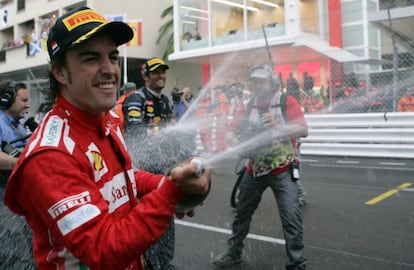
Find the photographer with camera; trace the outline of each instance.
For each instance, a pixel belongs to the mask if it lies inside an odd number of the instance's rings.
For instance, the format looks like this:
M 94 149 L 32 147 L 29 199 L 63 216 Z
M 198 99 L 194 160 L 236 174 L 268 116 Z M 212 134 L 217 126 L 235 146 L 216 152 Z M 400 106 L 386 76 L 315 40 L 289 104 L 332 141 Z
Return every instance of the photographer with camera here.
M 174 116 L 176 121 L 179 121 L 184 114 L 189 108 L 193 102 L 193 98 L 190 87 L 184 87 L 182 91 L 178 88 L 174 87 L 173 91 L 172 89 L 171 95 L 173 103 L 173 108 Z
M 247 129 L 247 132 L 254 132 L 241 137 L 260 138 L 255 150 L 245 154 L 248 158 L 245 171 L 239 187 L 238 201 L 232 227 L 232 236 L 227 240 L 228 247 L 227 251 L 216 256 L 211 262 L 218 266 L 228 266 L 240 263 L 242 252 L 244 246 L 243 242 L 249 231 L 251 219 L 261 200 L 262 195 L 267 188 L 271 188 L 277 203 L 285 240 L 287 256 L 286 269 L 302 270 L 306 268 L 306 259 L 304 253 L 303 233 L 301 213 L 298 197 L 298 192 L 293 171 L 295 160 L 295 149 L 291 140 L 297 137 L 307 136 L 308 131 L 304 115 L 297 100 L 290 95 L 286 97 L 286 116 L 283 115 L 281 104 L 283 94 L 279 78 L 275 76 L 272 67 L 264 65 L 257 65 L 250 68 L 249 77 L 253 97 L 249 104 L 244 117 L 247 121 L 243 125 L 251 125 L 253 129 Z
M 172 104 L 173 108 L 174 119 L 177 121 L 179 121 L 179 120 L 185 112 L 187 108 L 186 107 L 183 101 L 183 91 L 176 87 L 174 87 L 171 93 Z

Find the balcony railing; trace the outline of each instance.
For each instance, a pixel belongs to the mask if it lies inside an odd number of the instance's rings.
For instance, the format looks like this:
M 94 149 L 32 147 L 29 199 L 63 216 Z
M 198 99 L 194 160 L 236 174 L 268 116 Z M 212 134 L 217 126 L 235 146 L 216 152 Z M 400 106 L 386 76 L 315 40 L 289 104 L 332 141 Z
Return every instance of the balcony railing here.
M 262 39 L 264 38 L 264 34 L 262 29 L 258 29 L 247 32 L 246 38 L 243 31 L 235 30 L 229 32 L 219 37 L 213 37 L 211 42 L 212 46 L 217 46 L 254 40 Z M 190 50 L 194 49 L 205 48 L 209 46 L 208 37 L 202 37 L 201 39 L 197 39 L 193 38 L 186 41 L 182 41 L 181 50 Z M 284 25 L 275 23 L 265 27 L 266 37 L 269 38 L 286 35 L 286 33 Z

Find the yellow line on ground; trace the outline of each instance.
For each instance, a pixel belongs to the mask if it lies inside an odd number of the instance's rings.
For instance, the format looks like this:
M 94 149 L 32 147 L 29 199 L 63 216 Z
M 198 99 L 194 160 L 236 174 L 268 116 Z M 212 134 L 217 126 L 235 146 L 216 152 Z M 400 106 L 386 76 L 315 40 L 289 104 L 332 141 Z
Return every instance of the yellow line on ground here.
M 364 203 L 367 205 L 373 205 L 395 194 L 402 190 L 411 186 L 413 184 L 408 182 L 402 184 L 397 187 L 386 192 Z

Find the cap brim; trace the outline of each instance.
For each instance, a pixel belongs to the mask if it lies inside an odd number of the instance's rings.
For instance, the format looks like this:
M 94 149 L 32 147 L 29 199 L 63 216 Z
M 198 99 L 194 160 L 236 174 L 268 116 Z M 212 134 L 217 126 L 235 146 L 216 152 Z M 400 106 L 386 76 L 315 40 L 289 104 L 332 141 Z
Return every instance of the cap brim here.
M 255 70 L 250 74 L 250 78 L 254 78 L 263 79 L 269 78 L 271 75 L 268 71 L 261 69 L 256 69 L 258 70 Z
M 151 72 L 156 70 L 160 68 L 169 69 L 169 66 L 164 64 L 155 64 L 157 65 L 152 65 L 154 66 L 150 67 L 149 71 Z
M 131 27 L 124 23 L 120 22 L 112 21 L 114 22 L 109 22 L 101 25 L 93 29 L 80 37 L 75 41 L 71 44 L 74 45 L 79 44 L 101 33 L 107 33 L 111 35 L 114 39 L 117 46 L 124 44 L 131 40 L 133 37 L 134 33 Z

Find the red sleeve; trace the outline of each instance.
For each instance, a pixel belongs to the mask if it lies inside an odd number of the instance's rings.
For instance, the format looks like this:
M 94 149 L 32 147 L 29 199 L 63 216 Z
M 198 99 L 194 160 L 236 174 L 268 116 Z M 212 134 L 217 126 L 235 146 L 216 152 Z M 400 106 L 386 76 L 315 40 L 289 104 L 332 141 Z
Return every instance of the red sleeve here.
M 163 175 L 155 175 L 151 173 L 144 171 L 138 171 L 134 172 L 137 185 L 138 196 L 141 197 L 156 190 L 156 192 L 160 193 L 163 198 L 167 200 L 171 204 L 177 204 L 178 199 L 182 197 L 184 193 L 173 183 L 169 179 Z M 163 182 L 161 184 L 160 181 L 164 178 Z
M 302 125 L 306 125 L 306 121 L 304 115 L 304 114 L 301 109 L 300 105 L 294 97 L 290 95 L 289 94 L 286 98 L 286 117 L 288 122 L 302 124 Z
M 44 247 L 50 245 L 49 240 L 55 246 L 63 245 L 76 257 L 92 269 L 124 269 L 155 242 L 167 228 L 175 211 L 175 203 L 181 198 L 182 193 L 172 182 L 167 180 L 157 189 L 143 196 L 139 203 L 131 208 L 131 204 L 128 200 L 121 204 L 115 209 L 109 209 L 108 204 L 87 171 L 78 160 L 58 151 L 47 151 L 42 153 L 41 157 L 34 155 L 26 159 L 14 177 L 14 181 L 7 204 L 12 205 L 26 216 L 29 223 L 35 230 L 37 243 Z M 155 176 L 144 172 L 136 173 L 138 183 L 137 188 L 146 191 L 152 189 L 162 176 Z M 80 193 L 85 195 L 77 206 L 75 198 L 80 197 Z M 114 194 L 112 196 L 124 196 L 125 194 Z
M 163 176 L 164 175 L 156 175 L 148 172 L 146 171 L 140 170 L 134 172 L 134 176 L 136 180 L 137 184 L 138 196 L 141 196 L 148 193 L 157 188 L 159 183 Z
M 239 124 L 240 124 L 241 120 L 245 118 L 246 116 L 246 109 L 244 105 L 240 106 L 239 107 L 236 111 L 232 120 L 229 125 L 229 130 L 234 131 L 235 131 Z

